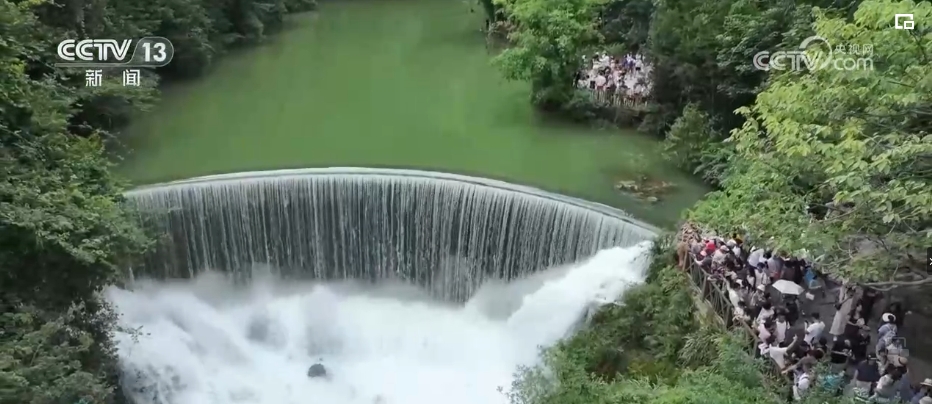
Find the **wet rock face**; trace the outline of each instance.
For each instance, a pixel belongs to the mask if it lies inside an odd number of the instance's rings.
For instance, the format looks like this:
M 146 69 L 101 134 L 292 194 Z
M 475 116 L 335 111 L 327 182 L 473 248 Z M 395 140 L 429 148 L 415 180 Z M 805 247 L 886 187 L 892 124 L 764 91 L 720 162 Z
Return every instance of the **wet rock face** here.
M 308 371 L 307 376 L 311 378 L 326 377 L 327 373 L 325 367 L 321 364 L 318 363 L 311 366 Z

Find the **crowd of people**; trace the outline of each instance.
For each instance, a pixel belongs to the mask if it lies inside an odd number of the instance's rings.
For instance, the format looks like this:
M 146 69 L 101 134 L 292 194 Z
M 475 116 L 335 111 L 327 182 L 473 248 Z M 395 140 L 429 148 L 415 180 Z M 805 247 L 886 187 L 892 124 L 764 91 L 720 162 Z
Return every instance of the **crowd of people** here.
M 641 55 L 629 54 L 619 59 L 604 52 L 591 57 L 583 56 L 584 62 L 587 68 L 576 73 L 575 81 L 578 88 L 590 90 L 596 102 L 603 104 L 615 106 L 625 105 L 629 106 L 642 104 L 650 93 L 650 67 Z
M 799 401 L 816 381 L 840 394 L 850 394 L 864 402 L 932 404 L 932 379 L 927 378 L 915 386 L 907 368 L 908 356 L 904 339 L 897 336 L 908 312 L 899 301 L 888 303 L 883 311 L 878 310 L 883 296 L 881 292 L 842 283 L 838 289 L 838 298 L 834 302 L 835 315 L 829 327 L 823 320 L 815 300 L 824 298 L 828 283 L 806 259 L 747 245 L 737 233 L 727 239 L 702 233 L 698 228 L 687 223 L 681 230 L 677 250 L 678 265 L 684 270 L 694 265 L 703 270 L 707 278 L 722 285 L 730 305 L 730 313 L 735 324 L 747 326 L 756 337 L 758 355 L 772 361 L 793 387 L 788 393 L 789 399 Z M 874 334 L 871 321 L 877 313 L 881 315 Z M 808 302 L 811 310 L 800 309 Z M 828 369 L 817 375 L 817 369 Z

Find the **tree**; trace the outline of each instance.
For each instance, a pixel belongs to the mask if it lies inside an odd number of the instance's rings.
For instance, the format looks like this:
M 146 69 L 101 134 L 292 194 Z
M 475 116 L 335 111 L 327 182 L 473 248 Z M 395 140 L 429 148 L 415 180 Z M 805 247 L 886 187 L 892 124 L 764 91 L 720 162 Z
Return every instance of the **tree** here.
M 281 26 L 285 12 L 303 11 L 315 6 L 313 0 L 231 0 L 78 2 L 59 0 L 0 1 L 0 240 L 0 373 L 0 404 L 109 403 L 120 400 L 115 349 L 111 337 L 116 330 L 115 313 L 99 292 L 119 280 L 125 263 L 150 245 L 133 212 L 126 211 L 122 194 L 126 185 L 113 175 L 104 145 L 136 112 L 145 110 L 157 100 L 156 76 L 148 76 L 141 87 L 126 87 L 108 84 L 98 87 L 84 87 L 83 72 L 56 68 L 56 44 L 64 38 L 137 38 L 145 36 L 165 36 L 174 42 L 178 51 L 170 68 L 158 71 L 167 77 L 185 77 L 204 72 L 212 58 L 231 46 L 259 41 Z
M 30 11 L 28 3 L 19 6 L 0 0 L 0 109 L 0 269 L 0 374 L 0 404 L 36 403 L 113 402 L 117 372 L 115 351 L 110 338 L 116 318 L 97 292 L 117 277 L 120 260 L 145 248 L 148 241 L 122 206 L 122 186 L 111 174 L 99 136 L 77 137 L 67 133 L 77 91 L 65 85 L 58 74 L 40 74 L 43 70 L 29 68 L 44 56 L 46 40 L 41 24 Z
M 557 108 L 571 100 L 575 91 L 574 75 L 584 66 L 582 58 L 598 41 L 598 33 L 593 24 L 597 16 L 599 0 L 501 0 L 496 3 L 502 8 L 515 28 L 508 36 L 511 46 L 494 59 L 508 79 L 529 81 L 532 86 L 532 99 L 535 104 L 547 108 Z
M 911 10 L 919 21 L 932 18 L 932 4 L 871 0 L 861 3 L 851 22 L 816 12 L 815 32 L 833 44 L 874 45 L 870 64 L 836 54 L 826 67 L 808 72 L 786 72 L 773 75 L 753 106 L 738 110 L 748 121 L 730 137 L 737 151 L 720 191 L 711 194 L 689 214 L 697 221 L 725 231 L 742 228 L 770 246 L 790 252 L 810 251 L 824 272 L 879 288 L 932 282 L 924 263 L 923 250 L 932 244 L 932 94 L 932 29 L 920 27 L 912 31 L 890 29 L 890 16 L 901 10 Z M 817 50 L 809 52 L 814 57 L 825 54 Z M 844 70 L 846 64 L 857 69 Z
M 621 45 L 620 50 L 624 52 L 638 52 L 646 47 L 648 39 L 651 19 L 654 9 L 653 1 L 646 0 L 611 0 L 602 6 L 599 15 L 599 31 L 603 37 L 606 44 L 610 46 L 617 44 Z
M 688 104 L 667 133 L 664 142 L 664 148 L 668 158 L 684 169 L 690 170 L 708 183 L 717 184 L 727 169 L 729 160 L 734 152 L 732 144 L 720 141 L 726 137 L 717 130 L 710 116 L 704 112 L 695 104 Z

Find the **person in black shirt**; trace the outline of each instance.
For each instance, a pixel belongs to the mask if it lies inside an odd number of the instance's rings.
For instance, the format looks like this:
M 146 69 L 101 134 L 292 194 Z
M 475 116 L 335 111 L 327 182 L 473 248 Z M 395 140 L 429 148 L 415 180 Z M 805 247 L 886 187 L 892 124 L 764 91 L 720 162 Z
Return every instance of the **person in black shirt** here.
M 799 318 L 800 314 L 799 305 L 798 307 L 797 297 L 793 295 L 788 295 L 790 296 L 786 296 L 785 306 L 785 310 L 786 318 L 788 322 L 791 326 L 794 325 Z
M 864 360 L 867 356 L 868 350 L 870 346 L 870 335 L 868 330 L 861 329 L 855 336 L 850 343 L 854 360 L 859 362 Z
M 815 349 L 819 351 L 824 355 L 828 355 L 829 352 L 827 339 L 823 337 L 822 337 L 815 343 L 814 344 L 813 349 Z
M 837 338 L 833 345 L 833 347 L 830 358 L 831 363 L 837 365 L 836 367 L 846 366 L 852 359 L 852 349 L 850 341 L 842 336 Z
M 875 355 L 871 354 L 867 359 L 858 364 L 855 375 L 855 384 L 857 388 L 869 394 L 872 392 L 875 384 L 880 378 L 880 373 Z
M 870 288 L 865 288 L 865 289 L 860 300 L 861 305 L 863 314 L 866 319 L 871 319 L 874 313 L 873 309 L 875 304 L 882 298 L 882 293 L 874 289 Z

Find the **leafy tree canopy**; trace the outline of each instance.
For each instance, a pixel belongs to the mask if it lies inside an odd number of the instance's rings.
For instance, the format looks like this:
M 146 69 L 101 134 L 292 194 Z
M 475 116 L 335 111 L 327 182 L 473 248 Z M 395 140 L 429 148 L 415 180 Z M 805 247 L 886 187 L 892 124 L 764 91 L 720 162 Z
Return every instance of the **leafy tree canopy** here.
M 851 21 L 816 11 L 815 31 L 832 44 L 873 45 L 872 66 L 851 71 L 830 66 L 807 73 L 787 72 L 773 75 L 754 105 L 737 111 L 748 121 L 729 138 L 736 150 L 721 191 L 712 193 L 691 212 L 690 217 L 718 229 L 740 229 L 750 232 L 760 243 L 790 252 L 810 251 L 825 271 L 847 279 L 880 287 L 932 282 L 924 265 L 924 249 L 932 244 L 932 56 L 932 29 L 927 25 L 912 31 L 890 29 L 892 15 L 905 9 L 913 12 L 918 22 L 932 19 L 932 4 L 870 0 L 862 3 Z
M 508 37 L 512 44 L 494 60 L 509 79 L 529 81 L 532 85 L 534 102 L 544 106 L 558 105 L 571 99 L 575 88 L 574 75 L 584 65 L 583 58 L 599 40 L 599 34 L 594 24 L 601 0 L 499 0 L 495 3 L 502 8 L 515 27 Z
M 113 175 L 104 144 L 135 113 L 149 108 L 156 101 L 158 77 L 150 71 L 140 87 L 125 87 L 110 83 L 86 88 L 82 71 L 55 68 L 57 42 L 67 38 L 135 38 L 152 35 L 169 37 L 178 51 L 169 68 L 158 71 L 167 77 L 187 77 L 203 72 L 214 57 L 228 47 L 262 40 L 266 34 L 281 26 L 285 12 L 305 10 L 314 6 L 313 0 L 170 0 L 140 1 L 0 0 L 0 314 L 0 404 L 112 403 L 121 401 L 115 349 L 111 338 L 116 329 L 115 314 L 98 292 L 119 278 L 122 264 L 148 247 L 149 241 L 130 211 L 124 210 L 122 195 L 125 184 Z

